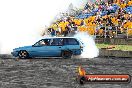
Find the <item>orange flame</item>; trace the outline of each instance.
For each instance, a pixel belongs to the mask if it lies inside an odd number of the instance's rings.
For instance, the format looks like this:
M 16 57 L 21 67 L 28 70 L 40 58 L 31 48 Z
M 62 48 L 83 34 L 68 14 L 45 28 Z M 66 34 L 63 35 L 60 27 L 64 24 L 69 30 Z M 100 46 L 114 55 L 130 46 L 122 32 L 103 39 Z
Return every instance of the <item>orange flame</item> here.
M 79 73 L 80 76 L 85 76 L 86 75 L 86 71 L 80 66 L 79 67 L 78 69 Z

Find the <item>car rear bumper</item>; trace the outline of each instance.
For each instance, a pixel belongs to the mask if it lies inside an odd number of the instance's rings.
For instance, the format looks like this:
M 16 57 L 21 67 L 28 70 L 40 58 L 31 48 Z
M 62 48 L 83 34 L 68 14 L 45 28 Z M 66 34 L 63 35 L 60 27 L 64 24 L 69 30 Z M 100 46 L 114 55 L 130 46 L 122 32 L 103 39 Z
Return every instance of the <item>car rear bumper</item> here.
M 82 51 L 81 49 L 77 49 L 79 50 L 74 50 L 73 53 L 75 55 L 81 55 Z

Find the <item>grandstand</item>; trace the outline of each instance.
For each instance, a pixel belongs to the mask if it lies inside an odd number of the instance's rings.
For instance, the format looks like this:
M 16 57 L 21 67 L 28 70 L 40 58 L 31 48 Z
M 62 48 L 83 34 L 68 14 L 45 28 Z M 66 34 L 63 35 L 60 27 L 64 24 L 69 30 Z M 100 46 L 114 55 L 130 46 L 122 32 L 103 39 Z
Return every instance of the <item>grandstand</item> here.
M 73 35 L 76 31 L 78 32 L 82 32 L 80 31 L 86 32 L 91 35 L 96 37 L 97 38 L 131 38 L 132 36 L 132 0 L 97 0 L 98 2 L 98 3 L 96 2 L 91 4 L 88 2 L 81 11 L 77 12 L 77 14 L 72 15 L 68 15 L 63 18 L 57 20 L 56 22 L 52 23 L 48 29 L 47 29 L 49 34 L 53 36 L 70 36 L 71 34 Z

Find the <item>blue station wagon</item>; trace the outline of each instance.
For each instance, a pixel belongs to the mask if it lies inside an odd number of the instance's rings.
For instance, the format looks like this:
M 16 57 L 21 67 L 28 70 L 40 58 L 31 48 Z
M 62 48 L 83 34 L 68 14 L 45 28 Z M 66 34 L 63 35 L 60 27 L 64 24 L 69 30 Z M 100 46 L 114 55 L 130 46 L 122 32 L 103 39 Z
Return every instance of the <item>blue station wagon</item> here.
M 83 47 L 81 42 L 77 39 L 73 37 L 74 38 L 68 37 L 54 37 L 52 38 L 45 38 L 40 40 L 33 45 L 31 46 L 26 46 L 13 49 L 13 52 L 11 52 L 12 55 L 16 57 L 18 57 L 22 59 L 28 58 L 43 57 L 55 57 L 70 58 L 74 55 L 81 55 L 82 51 L 83 51 Z

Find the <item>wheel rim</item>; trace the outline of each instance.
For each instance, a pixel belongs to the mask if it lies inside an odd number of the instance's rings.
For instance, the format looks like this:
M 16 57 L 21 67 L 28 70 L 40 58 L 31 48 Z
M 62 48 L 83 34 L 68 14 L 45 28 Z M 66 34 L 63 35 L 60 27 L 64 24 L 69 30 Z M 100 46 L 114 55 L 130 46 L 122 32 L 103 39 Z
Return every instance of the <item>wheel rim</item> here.
M 26 58 L 27 56 L 27 52 L 25 51 L 20 51 L 19 53 L 19 57 L 22 58 Z

